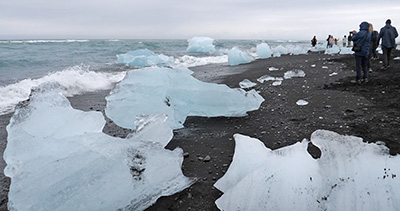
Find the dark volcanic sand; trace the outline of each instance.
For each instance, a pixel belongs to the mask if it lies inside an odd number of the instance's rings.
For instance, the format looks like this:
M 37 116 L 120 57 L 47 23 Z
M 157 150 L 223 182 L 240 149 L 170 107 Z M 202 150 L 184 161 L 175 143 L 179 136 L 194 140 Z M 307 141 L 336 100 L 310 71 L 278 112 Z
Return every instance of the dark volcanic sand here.
M 391 154 L 400 153 L 399 133 L 400 119 L 400 60 L 393 61 L 390 69 L 383 71 L 379 70 L 379 61 L 372 61 L 372 67 L 375 71 L 370 76 L 370 81 L 366 84 L 357 85 L 349 82 L 355 77 L 354 57 L 350 55 L 335 55 L 331 56 L 320 53 L 310 53 L 309 55 L 289 56 L 259 60 L 249 64 L 231 67 L 227 65 L 209 65 L 201 67 L 191 68 L 194 72 L 194 76 L 206 82 L 223 83 L 231 87 L 238 87 L 239 82 L 246 78 L 254 82 L 260 77 L 267 74 L 271 76 L 282 77 L 284 72 L 295 69 L 301 69 L 306 73 L 306 77 L 284 80 L 281 86 L 271 86 L 271 82 L 258 83 L 254 88 L 265 98 L 259 110 L 248 113 L 247 117 L 233 118 L 220 117 L 216 118 L 188 117 L 185 123 L 185 128 L 174 131 L 174 137 L 166 148 L 171 149 L 179 147 L 189 154 L 184 160 L 182 168 L 186 176 L 199 178 L 196 183 L 182 192 L 169 196 L 160 198 L 154 205 L 146 210 L 218 210 L 214 201 L 223 194 L 212 186 L 226 171 L 231 163 L 234 150 L 233 134 L 238 133 L 257 138 L 264 142 L 267 147 L 274 149 L 290 145 L 305 138 L 309 138 L 312 132 L 318 129 L 326 129 L 342 134 L 354 135 L 362 137 L 368 142 L 384 141 L 389 148 Z M 87 111 L 96 110 L 104 112 L 105 102 L 104 98 L 109 92 L 104 91 L 70 98 L 71 104 L 76 108 Z M 108 120 L 103 132 L 111 135 L 123 137 L 131 131 L 113 125 L 112 121 Z M 0 116 L 0 142 L 1 152 L 5 147 L 7 134 L 5 128 L 9 121 L 10 115 Z M 0 179 L 2 185 L 0 210 L 6 208 L 9 180 L 2 173 Z M 319 157 L 320 151 L 311 145 L 308 151 L 315 157 Z M 305 106 L 295 105 L 300 98 L 310 103 Z M 268 71 L 269 66 L 281 69 L 273 72 Z M 209 162 L 201 161 L 207 155 L 212 158 Z M 394 57 L 400 56 L 400 51 L 394 51 Z M 329 76 L 332 72 L 339 73 L 334 76 Z M 1 167 L 6 166 L 2 160 Z

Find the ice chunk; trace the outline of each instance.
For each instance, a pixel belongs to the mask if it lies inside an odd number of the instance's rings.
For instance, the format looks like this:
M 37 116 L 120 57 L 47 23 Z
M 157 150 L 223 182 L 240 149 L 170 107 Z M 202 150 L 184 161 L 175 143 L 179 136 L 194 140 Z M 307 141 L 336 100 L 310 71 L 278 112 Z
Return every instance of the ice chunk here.
M 344 55 L 347 54 L 353 54 L 354 53 L 351 49 L 351 48 L 344 47 L 340 49 L 340 54 Z
M 278 45 L 278 46 L 272 49 L 274 57 L 281 57 L 279 56 L 287 54 L 289 53 L 288 49 L 281 45 Z
M 313 47 L 309 50 L 313 52 L 318 52 L 325 51 L 327 49 L 326 44 L 321 43 L 319 44 L 318 44 L 314 47 Z
M 380 144 L 364 143 L 361 138 L 350 136 L 343 136 L 336 133 L 324 130 L 317 130 L 311 136 L 311 142 L 321 150 L 321 157 L 317 159 L 312 158 L 307 151 L 308 141 L 304 140 L 293 145 L 272 151 L 264 146 L 262 142 L 256 139 L 237 134 L 234 136 L 236 145 L 232 163 L 224 176 L 213 185 L 224 193 L 215 203 L 220 210 L 398 210 L 400 198 L 400 177 L 400 156 L 390 156 L 386 147 Z M 284 197 L 286 203 L 281 203 Z
M 313 68 L 317 66 L 314 64 L 310 66 L 313 67 Z
M 288 71 L 284 73 L 284 79 L 288 79 L 296 77 L 305 77 L 305 72 L 302 70 L 295 69 L 295 70 Z
M 216 50 L 214 44 L 213 46 L 214 39 L 207 37 L 194 37 L 190 39 L 188 39 L 188 46 L 186 50 L 187 53 L 200 54 L 210 54 L 215 52 Z
M 4 172 L 6 176 L 11 177 L 11 183 L 8 197 L 9 201 L 8 210 L 115 210 L 120 209 L 143 210 L 155 202 L 159 197 L 176 193 L 191 185 L 193 181 L 182 174 L 181 167 L 183 159 L 182 149 L 166 150 L 162 147 L 172 139 L 172 131 L 165 123 L 166 116 L 153 116 L 140 124 L 140 130 L 126 139 L 115 138 L 102 133 L 105 121 L 101 112 L 85 112 L 73 109 L 66 97 L 60 94 L 62 91 L 56 83 L 46 83 L 33 91 L 30 100 L 22 105 L 18 106 L 7 128 L 8 135 L 4 158 L 7 164 Z
M 338 54 L 340 51 L 339 47 L 337 45 L 333 45 L 333 47 L 329 48 L 328 47 L 325 51 L 325 54 Z
M 239 86 L 244 89 L 250 88 L 256 86 L 257 84 L 253 82 L 252 83 L 249 79 L 245 79 L 239 83 Z
M 308 105 L 308 102 L 304 100 L 300 100 L 302 99 L 299 100 L 295 103 L 300 106 Z
M 272 51 L 267 43 L 262 43 L 257 45 L 256 50 L 258 56 L 263 59 L 268 58 L 270 58 L 272 55 Z
M 392 60 L 400 60 L 400 57 L 396 57 Z
M 235 47 L 231 49 L 228 54 L 228 64 L 232 66 L 236 65 L 249 63 L 255 60 L 255 58 L 249 54 L 240 50 L 239 48 Z
M 334 72 L 330 74 L 328 75 L 330 76 L 334 76 L 339 74 L 335 72 Z
M 281 81 L 284 79 L 280 77 L 272 77 L 268 75 L 264 75 L 257 79 L 258 82 L 263 83 L 266 81 Z
M 270 66 L 269 71 L 275 71 L 279 70 L 279 68 L 271 67 Z
M 210 64 L 227 63 L 228 59 L 228 56 L 226 55 L 218 56 L 202 57 L 198 57 L 186 55 L 183 56 L 177 59 L 175 59 L 175 66 L 179 66 L 190 67 L 205 65 Z
M 190 69 L 153 68 L 129 71 L 124 79 L 111 91 L 110 95 L 106 97 L 107 103 L 106 112 L 107 116 L 120 126 L 135 129 L 134 119 L 139 115 L 146 114 L 168 114 L 168 124 L 173 128 L 182 128 L 187 116 L 202 116 L 206 117 L 227 116 L 245 116 L 247 111 L 256 110 L 264 100 L 254 89 L 247 92 L 242 89 L 232 89 L 225 85 L 208 83 L 202 82 L 192 77 Z
M 282 80 L 276 80 L 278 81 L 274 81 L 272 84 L 272 86 L 280 86 L 282 84 Z
M 117 60 L 119 64 L 126 64 L 133 67 L 140 67 L 159 66 L 172 66 L 174 63 L 174 58 L 172 57 L 166 56 L 162 54 L 156 54 L 153 52 L 147 49 L 137 49 L 139 50 L 130 51 L 125 54 L 121 54 L 117 55 Z
M 296 55 L 307 54 L 308 50 L 308 49 L 301 46 L 296 46 L 293 51 L 293 55 Z
M 397 44 L 396 50 L 400 50 L 400 44 Z

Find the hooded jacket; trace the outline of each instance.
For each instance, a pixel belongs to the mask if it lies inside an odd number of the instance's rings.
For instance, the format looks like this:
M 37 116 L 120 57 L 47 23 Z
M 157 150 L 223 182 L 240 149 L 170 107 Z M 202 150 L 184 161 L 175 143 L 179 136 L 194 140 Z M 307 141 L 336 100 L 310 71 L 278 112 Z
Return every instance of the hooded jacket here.
M 367 22 L 362 22 L 360 25 L 360 30 L 357 34 L 353 35 L 352 40 L 356 46 L 361 46 L 361 51 L 353 53 L 357 56 L 367 57 L 369 53 L 370 49 L 371 34 L 369 31 L 369 23 Z
M 384 27 L 381 28 L 378 39 L 378 46 L 379 44 L 379 40 L 382 39 L 382 46 L 386 48 L 394 48 L 395 46 L 395 38 L 399 37 L 398 36 L 398 33 L 395 27 L 394 27 L 387 23 Z

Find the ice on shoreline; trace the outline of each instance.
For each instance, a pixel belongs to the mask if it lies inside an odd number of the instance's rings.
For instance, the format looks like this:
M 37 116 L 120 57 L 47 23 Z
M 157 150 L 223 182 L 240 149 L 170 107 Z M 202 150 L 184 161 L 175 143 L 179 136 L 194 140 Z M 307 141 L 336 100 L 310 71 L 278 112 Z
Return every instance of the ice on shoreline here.
M 5 175 L 12 178 L 8 197 L 9 201 L 8 208 L 12 210 L 115 210 L 120 209 L 143 210 L 155 202 L 159 197 L 176 193 L 191 185 L 195 181 L 182 175 L 181 167 L 183 159 L 183 153 L 181 149 L 167 150 L 163 147 L 172 139 L 172 129 L 165 123 L 166 115 L 151 116 L 140 123 L 138 131 L 125 139 L 111 137 L 101 132 L 106 122 L 101 112 L 85 112 L 73 109 L 67 98 L 63 96 L 59 85 L 55 83 L 47 83 L 33 90 L 30 100 L 17 108 L 7 127 L 8 137 L 4 157 L 7 165 L 4 171 Z
M 311 142 L 321 150 L 321 157 L 317 159 L 312 158 L 307 149 L 309 141 L 304 140 L 293 145 L 274 150 L 269 149 L 259 140 L 238 134 L 234 135 L 236 145 L 232 163 L 224 176 L 213 185 L 224 193 L 216 202 L 217 207 L 222 210 L 354 210 L 398 210 L 400 197 L 400 156 L 390 156 L 388 148 L 381 144 L 365 143 L 359 137 L 340 135 L 336 133 L 324 130 L 317 130 L 311 136 Z M 286 203 L 281 203 L 284 198 Z
M 245 89 L 247 89 L 253 87 L 257 85 L 256 83 L 252 82 L 248 79 L 245 79 L 239 83 L 240 88 Z
M 272 51 L 268 44 L 264 42 L 264 43 L 259 44 L 256 46 L 256 50 L 257 54 L 261 59 L 270 58 L 272 55 Z
M 120 64 L 125 64 L 134 67 L 140 67 L 159 66 L 172 66 L 174 63 L 174 58 L 172 57 L 166 56 L 162 54 L 156 54 L 153 52 L 147 49 L 137 49 L 139 50 L 130 51 L 124 54 L 121 54 L 117 55 L 117 62 Z
M 215 52 L 216 50 L 214 44 L 213 45 L 214 39 L 207 37 L 194 37 L 190 39 L 188 39 L 188 46 L 186 50 L 187 53 L 198 54 L 211 54 Z
M 248 53 L 242 51 L 237 47 L 235 47 L 231 49 L 228 54 L 228 64 L 232 66 L 249 63 L 255 60 L 255 58 Z
M 305 77 L 305 72 L 302 70 L 295 69 L 295 70 L 288 71 L 284 73 L 284 79 L 288 79 L 296 77 Z
M 221 84 L 206 83 L 198 80 L 191 75 L 192 71 L 184 68 L 179 69 L 161 68 L 130 70 L 124 79 L 111 91 L 110 95 L 106 97 L 107 102 L 107 106 L 105 110 L 107 116 L 120 126 L 133 129 L 136 128 L 134 121 L 138 116 L 145 114 L 168 114 L 168 124 L 174 129 L 182 128 L 187 116 L 199 116 L 208 117 L 225 116 L 229 117 L 238 116 L 245 116 L 247 111 L 257 110 L 264 100 L 254 89 L 247 92 L 242 89 L 231 89 L 227 85 Z

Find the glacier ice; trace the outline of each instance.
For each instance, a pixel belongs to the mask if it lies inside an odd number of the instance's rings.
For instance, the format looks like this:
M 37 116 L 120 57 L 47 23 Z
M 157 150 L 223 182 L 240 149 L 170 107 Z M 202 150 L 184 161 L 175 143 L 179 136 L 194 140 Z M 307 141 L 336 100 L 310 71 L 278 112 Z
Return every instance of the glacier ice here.
M 348 47 L 344 47 L 340 49 L 340 53 L 338 53 L 344 55 L 347 54 L 353 54 L 354 53 L 351 49 L 353 48 Z
M 86 112 L 73 109 L 57 83 L 46 83 L 33 90 L 30 101 L 18 106 L 7 127 L 8 141 L 4 154 L 4 159 L 7 165 L 4 171 L 5 175 L 11 178 L 8 209 L 13 210 L 126 210 L 143 210 L 152 204 L 161 196 L 174 194 L 190 186 L 195 181 L 182 175 L 181 167 L 183 159 L 183 151 L 178 148 L 172 151 L 163 148 L 172 139 L 172 131 L 166 123 L 166 115 L 150 116 L 141 122 L 136 133 L 125 139 L 111 137 L 101 132 L 106 122 L 101 112 Z
M 302 70 L 294 69 L 296 70 L 291 70 L 284 73 L 284 79 L 288 79 L 296 77 L 305 77 L 305 72 Z
M 214 39 L 207 37 L 194 37 L 190 39 L 188 39 L 188 46 L 186 50 L 187 53 L 198 54 L 211 54 L 215 52 L 216 50 L 214 44 L 213 45 Z
M 297 101 L 296 104 L 300 106 L 308 105 L 309 102 L 308 102 L 304 100 L 301 99 Z
M 296 55 L 307 54 L 308 50 L 308 49 L 301 46 L 296 46 L 293 50 L 293 55 Z
M 279 68 L 271 67 L 267 70 L 271 71 L 275 71 L 279 70 Z
M 248 79 L 245 79 L 239 83 L 239 86 L 244 89 L 250 88 L 256 86 L 257 84 L 253 82 Z
M 268 44 L 266 43 L 261 43 L 257 45 L 256 48 L 257 56 L 258 54 L 259 58 L 265 59 L 266 58 L 270 58 L 272 55 L 272 51 Z
M 289 50 L 285 47 L 281 45 L 278 45 L 278 46 L 272 49 L 273 55 L 275 57 L 280 57 L 282 55 L 288 54 L 289 52 Z
M 166 56 L 162 54 L 157 54 L 147 49 L 137 49 L 139 50 L 129 51 L 125 54 L 121 54 L 117 55 L 117 62 L 120 64 L 126 64 L 133 67 L 140 67 L 159 66 L 172 66 L 174 63 L 174 58 L 172 57 Z
M 266 81 L 281 81 L 284 79 L 281 77 L 273 77 L 268 75 L 264 75 L 257 79 L 258 82 L 263 83 Z
M 213 185 L 224 193 L 216 202 L 219 209 L 224 210 L 365 210 L 397 210 L 400 206 L 400 156 L 390 156 L 388 148 L 378 143 L 364 143 L 360 137 L 340 135 L 331 131 L 317 130 L 311 136 L 311 142 L 321 150 L 321 158 L 313 159 L 307 151 L 309 141 L 304 140 L 293 145 L 274 150 L 268 149 L 260 140 L 238 134 L 234 135 L 236 145 L 232 163 L 224 176 Z
M 249 63 L 255 60 L 255 58 L 248 53 L 241 51 L 238 47 L 234 47 L 229 51 L 228 56 L 228 64 L 232 66 Z
M 167 114 L 169 125 L 174 129 L 183 127 L 183 124 L 187 116 L 202 116 L 206 117 L 227 116 L 245 116 L 247 111 L 257 110 L 264 100 L 254 89 L 247 92 L 242 89 L 232 89 L 223 84 L 218 84 L 206 83 L 198 80 L 191 75 L 193 72 L 186 68 L 179 68 L 175 69 L 167 68 L 149 68 L 143 69 L 132 70 L 127 73 L 125 78 L 111 91 L 110 95 L 106 97 L 107 103 L 106 111 L 107 116 L 120 126 L 127 128 L 135 128 L 134 120 L 140 115 L 147 114 Z
M 336 45 L 334 45 L 330 48 L 328 48 L 325 50 L 325 54 L 330 54 L 330 55 L 334 54 L 338 54 L 340 52 L 340 48 Z

